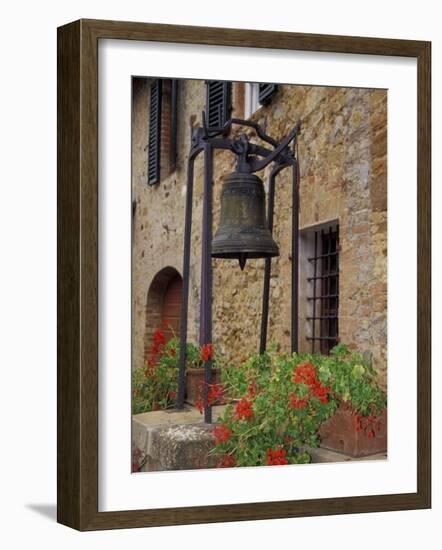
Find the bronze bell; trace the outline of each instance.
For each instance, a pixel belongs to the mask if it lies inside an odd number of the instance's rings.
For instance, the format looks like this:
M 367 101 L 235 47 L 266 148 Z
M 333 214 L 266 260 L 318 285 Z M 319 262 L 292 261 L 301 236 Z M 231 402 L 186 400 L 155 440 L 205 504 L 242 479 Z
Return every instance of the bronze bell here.
M 212 242 L 212 258 L 238 259 L 242 271 L 248 258 L 262 258 L 278 256 L 280 251 L 272 236 L 267 224 L 265 210 L 265 193 L 262 180 L 256 175 L 249 173 L 233 172 L 225 178 L 221 194 L 221 208 L 220 225 Z

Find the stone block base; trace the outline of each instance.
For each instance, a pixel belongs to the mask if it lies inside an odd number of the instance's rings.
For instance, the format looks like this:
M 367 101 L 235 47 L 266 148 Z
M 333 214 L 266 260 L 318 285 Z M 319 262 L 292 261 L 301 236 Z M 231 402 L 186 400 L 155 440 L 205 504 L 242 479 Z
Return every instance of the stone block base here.
M 183 410 L 157 411 L 132 416 L 133 470 L 138 471 L 187 470 L 214 467 L 216 459 L 208 454 L 213 447 L 213 425 L 204 424 L 202 415 L 195 408 L 187 407 Z M 219 415 L 222 407 L 213 407 L 214 422 Z

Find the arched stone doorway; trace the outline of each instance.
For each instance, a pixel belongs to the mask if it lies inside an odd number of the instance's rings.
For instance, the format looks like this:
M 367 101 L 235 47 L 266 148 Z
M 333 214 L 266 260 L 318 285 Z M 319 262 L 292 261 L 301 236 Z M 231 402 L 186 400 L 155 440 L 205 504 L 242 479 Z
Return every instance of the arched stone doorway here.
M 164 330 L 165 332 L 166 340 L 168 340 L 175 335 L 179 335 L 180 318 L 181 310 L 182 286 L 182 277 L 178 274 L 173 278 L 171 279 L 165 291 L 162 308 L 162 320 L 168 323 Z
M 158 327 L 162 326 L 163 322 L 167 322 L 167 326 L 163 327 L 167 341 L 175 334 L 179 335 L 179 329 L 181 304 L 182 278 L 179 272 L 173 267 L 165 267 L 156 274 L 152 281 L 147 294 L 146 309 L 146 319 L 144 345 L 144 359 L 147 360 L 152 343 L 152 334 Z

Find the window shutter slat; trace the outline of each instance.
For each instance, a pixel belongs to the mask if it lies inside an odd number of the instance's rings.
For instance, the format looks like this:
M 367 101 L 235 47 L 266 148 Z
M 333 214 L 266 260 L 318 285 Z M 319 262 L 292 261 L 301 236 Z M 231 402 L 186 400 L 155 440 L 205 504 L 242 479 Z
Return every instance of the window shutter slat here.
M 231 82 L 219 81 L 207 81 L 207 100 L 206 105 L 207 123 L 209 127 L 216 127 L 223 126 L 230 117 L 231 109 Z
M 278 85 L 273 83 L 259 83 L 259 102 L 261 105 L 265 105 L 269 103 L 276 92 L 278 88 Z
M 149 185 L 154 185 L 160 182 L 160 163 L 161 141 L 161 109 L 162 87 L 162 81 L 158 79 L 151 83 L 150 96 L 149 129 L 148 158 L 148 177 L 147 181 Z

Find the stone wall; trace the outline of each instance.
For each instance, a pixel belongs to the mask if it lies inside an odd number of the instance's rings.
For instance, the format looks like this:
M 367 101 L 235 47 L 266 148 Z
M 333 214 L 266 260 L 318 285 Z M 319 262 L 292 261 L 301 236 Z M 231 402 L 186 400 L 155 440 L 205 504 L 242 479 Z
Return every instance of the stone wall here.
M 300 225 L 304 238 L 310 229 L 338 221 L 340 234 L 339 325 L 340 340 L 370 357 L 386 386 L 387 306 L 387 91 L 381 90 L 283 85 L 268 106 L 261 107 L 252 118 L 266 127 L 267 132 L 278 140 L 286 135 L 298 119 L 302 119 L 302 130 L 299 140 L 300 174 Z M 204 81 L 184 81 L 180 83 L 179 105 L 178 152 L 176 170 L 162 178 L 159 185 L 150 188 L 146 183 L 149 89 L 149 79 L 135 79 L 133 89 L 133 198 L 136 203 L 133 236 L 133 349 L 134 367 L 142 363 L 146 336 L 146 302 L 148 289 L 156 273 L 168 266 L 182 272 L 183 234 L 187 156 L 190 146 L 190 127 L 199 125 L 205 101 Z M 213 340 L 217 350 L 233 361 L 258 349 L 264 260 L 249 260 L 243 272 L 239 268 L 237 262 L 215 259 L 213 263 Z M 274 237 L 280 248 L 280 255 L 272 264 L 270 312 L 268 341 L 278 341 L 282 350 L 290 350 L 290 268 L 291 202 L 290 175 L 288 169 L 278 177 L 275 207 Z M 196 341 L 198 333 L 202 195 L 202 161 L 197 159 L 195 176 L 190 290 L 189 339 Z M 214 232 L 218 226 L 222 178 L 234 169 L 232 153 L 217 150 L 214 161 Z M 305 319 L 308 309 L 305 298 L 309 291 L 303 266 L 300 279 L 300 350 L 307 351 L 311 348 L 306 338 L 310 326 Z M 243 86 L 234 84 L 233 97 L 235 112 L 242 113 Z M 267 187 L 268 168 L 261 175 Z

